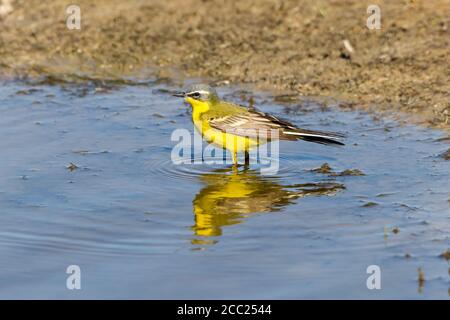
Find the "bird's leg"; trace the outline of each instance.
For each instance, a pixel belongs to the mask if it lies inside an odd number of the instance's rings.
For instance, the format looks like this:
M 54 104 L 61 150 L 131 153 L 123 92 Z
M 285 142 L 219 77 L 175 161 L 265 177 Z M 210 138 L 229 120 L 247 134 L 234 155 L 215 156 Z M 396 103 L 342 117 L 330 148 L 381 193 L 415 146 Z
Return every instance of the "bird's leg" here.
M 247 150 L 245 150 L 245 166 L 248 166 L 250 163 L 250 158 L 249 151 Z
M 238 165 L 237 156 L 237 152 L 233 151 L 232 154 L 232 156 L 233 166 L 237 166 Z
M 250 156 L 249 152 L 250 148 L 250 141 L 248 137 L 245 140 L 244 154 L 245 162 L 245 167 L 248 167 L 250 163 Z

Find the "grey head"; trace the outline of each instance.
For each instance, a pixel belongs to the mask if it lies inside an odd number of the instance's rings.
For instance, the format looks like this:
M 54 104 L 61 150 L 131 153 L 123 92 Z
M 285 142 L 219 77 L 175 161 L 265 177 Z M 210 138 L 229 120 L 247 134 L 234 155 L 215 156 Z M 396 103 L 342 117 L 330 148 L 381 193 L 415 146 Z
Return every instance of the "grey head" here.
M 216 90 L 212 87 L 208 85 L 204 84 L 195 84 L 188 88 L 188 90 L 184 92 L 175 93 L 174 96 L 183 97 L 189 97 L 194 99 L 197 100 L 205 101 L 218 100 L 218 96 Z

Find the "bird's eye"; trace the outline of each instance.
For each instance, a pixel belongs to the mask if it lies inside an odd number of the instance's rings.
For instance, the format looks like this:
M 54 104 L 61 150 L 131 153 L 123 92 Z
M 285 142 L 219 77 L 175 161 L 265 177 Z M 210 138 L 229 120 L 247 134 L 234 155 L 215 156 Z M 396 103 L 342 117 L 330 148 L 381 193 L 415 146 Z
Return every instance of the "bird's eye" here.
M 198 92 L 194 92 L 192 95 L 192 97 L 196 98 L 200 98 L 201 94 Z

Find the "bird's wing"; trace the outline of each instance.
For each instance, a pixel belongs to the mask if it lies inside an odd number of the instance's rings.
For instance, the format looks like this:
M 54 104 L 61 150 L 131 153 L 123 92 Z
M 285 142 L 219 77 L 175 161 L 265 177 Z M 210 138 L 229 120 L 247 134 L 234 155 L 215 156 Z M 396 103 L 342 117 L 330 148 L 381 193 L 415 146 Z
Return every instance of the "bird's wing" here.
M 245 110 L 245 112 L 238 112 L 233 114 L 223 115 L 212 117 L 208 119 L 210 126 L 215 129 L 231 134 L 253 138 L 262 138 L 266 140 L 278 139 L 285 140 L 295 140 L 300 139 L 325 144 L 344 144 L 334 139 L 339 139 L 345 136 L 336 133 L 307 130 L 299 128 L 287 121 L 266 113 L 255 110 Z
M 291 125 L 287 123 L 283 124 L 276 117 L 260 112 L 247 110 L 243 112 L 215 117 L 209 119 L 209 123 L 212 128 L 231 134 L 253 138 L 266 136 L 270 141 L 270 134 L 275 132 L 276 131 L 278 136 L 282 129 Z M 293 137 L 292 140 L 296 140 L 298 138 Z M 294 125 L 291 130 L 295 130 Z

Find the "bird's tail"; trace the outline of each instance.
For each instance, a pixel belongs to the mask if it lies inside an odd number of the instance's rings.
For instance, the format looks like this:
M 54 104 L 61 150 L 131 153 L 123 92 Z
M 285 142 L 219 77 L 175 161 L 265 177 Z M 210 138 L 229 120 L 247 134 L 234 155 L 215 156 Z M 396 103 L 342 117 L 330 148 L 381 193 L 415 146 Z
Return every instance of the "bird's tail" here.
M 305 141 L 323 144 L 328 145 L 343 145 L 345 144 L 338 140 L 345 138 L 345 135 L 338 133 L 327 132 L 319 131 L 305 130 L 301 129 L 296 131 L 284 131 L 283 134 L 290 136 L 295 136 Z

